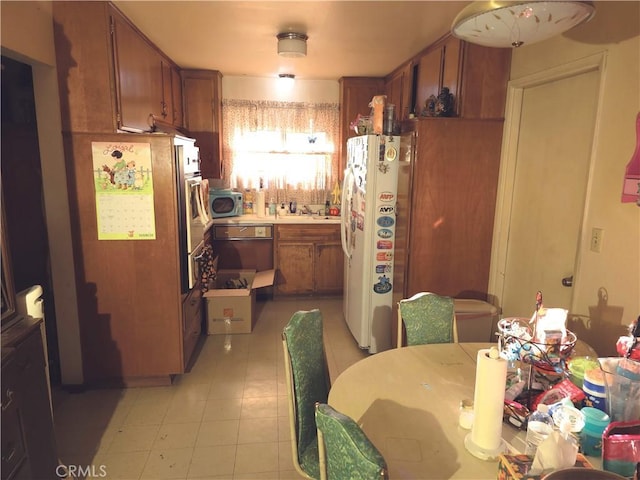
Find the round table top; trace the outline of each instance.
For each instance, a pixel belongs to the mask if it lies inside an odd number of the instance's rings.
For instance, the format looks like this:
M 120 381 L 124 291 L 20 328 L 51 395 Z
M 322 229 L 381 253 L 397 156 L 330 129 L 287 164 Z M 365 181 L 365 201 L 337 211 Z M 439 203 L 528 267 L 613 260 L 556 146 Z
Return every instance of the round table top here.
M 498 462 L 478 459 L 466 450 L 463 439 L 471 432 L 458 426 L 460 401 L 474 398 L 477 350 L 496 345 L 487 343 L 452 343 L 415 346 L 389 350 L 368 357 L 354 364 L 339 375 L 331 388 L 328 401 L 333 407 L 354 419 L 384 456 L 388 464 L 390 478 L 433 479 L 459 478 L 464 479 L 495 479 L 498 471 Z M 524 449 L 524 432 L 503 423 L 503 437 L 510 450 L 518 452 Z
M 330 391 L 329 402 L 333 407 L 356 420 L 387 461 L 390 478 L 433 479 L 457 478 L 478 479 L 495 479 L 498 471 L 497 461 L 483 461 L 470 454 L 464 446 L 464 438 L 470 431 L 458 426 L 460 400 L 474 398 L 476 355 L 479 348 L 488 348 L 489 344 L 472 344 L 452 343 L 415 346 L 389 350 L 368 357 L 352 365 L 337 378 Z

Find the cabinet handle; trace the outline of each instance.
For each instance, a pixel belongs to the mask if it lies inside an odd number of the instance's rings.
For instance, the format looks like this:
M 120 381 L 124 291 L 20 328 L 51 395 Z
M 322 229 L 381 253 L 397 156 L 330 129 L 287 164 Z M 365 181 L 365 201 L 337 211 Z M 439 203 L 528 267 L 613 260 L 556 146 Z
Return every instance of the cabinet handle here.
M 6 393 L 6 397 L 7 401 L 6 403 L 3 402 L 1 406 L 2 411 L 4 411 L 11 405 L 13 401 L 13 397 L 14 393 L 11 389 L 7 389 Z
M 17 451 L 18 450 L 14 447 L 12 447 L 10 452 L 7 454 L 2 456 L 2 460 L 7 463 L 9 463 L 15 455 Z

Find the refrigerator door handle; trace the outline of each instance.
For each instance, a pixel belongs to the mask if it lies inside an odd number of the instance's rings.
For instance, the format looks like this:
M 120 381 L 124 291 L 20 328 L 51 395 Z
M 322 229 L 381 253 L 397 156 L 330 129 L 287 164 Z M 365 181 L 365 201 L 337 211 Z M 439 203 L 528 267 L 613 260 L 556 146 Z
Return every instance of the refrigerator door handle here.
M 349 212 L 347 206 L 347 192 L 348 188 L 351 188 L 353 173 L 351 167 L 345 170 L 342 193 L 341 204 L 341 238 L 342 248 L 344 253 L 347 258 L 351 258 L 351 252 L 348 250 L 346 234 L 346 229 L 350 227 L 347 221 Z

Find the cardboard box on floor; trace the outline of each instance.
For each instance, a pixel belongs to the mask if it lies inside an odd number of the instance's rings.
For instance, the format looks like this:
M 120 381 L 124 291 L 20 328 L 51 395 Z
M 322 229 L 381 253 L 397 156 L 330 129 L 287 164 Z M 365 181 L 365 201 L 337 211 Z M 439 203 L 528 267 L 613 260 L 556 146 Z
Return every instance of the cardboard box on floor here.
M 251 270 L 219 270 L 217 273 L 215 287 L 205 292 L 207 319 L 207 331 L 208 335 L 217 334 L 227 334 L 250 333 L 255 325 L 255 309 L 256 289 L 273 285 L 274 281 L 275 269 L 258 272 Z M 246 279 L 248 288 L 233 289 L 225 288 L 227 281 L 239 280 Z

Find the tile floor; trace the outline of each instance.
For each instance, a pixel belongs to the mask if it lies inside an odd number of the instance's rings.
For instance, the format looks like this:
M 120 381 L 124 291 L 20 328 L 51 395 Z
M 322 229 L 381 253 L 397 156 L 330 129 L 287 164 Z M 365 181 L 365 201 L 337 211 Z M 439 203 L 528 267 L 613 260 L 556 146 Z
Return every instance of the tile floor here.
M 63 463 L 77 467 L 77 478 L 144 479 L 299 479 L 292 463 L 281 337 L 281 332 L 294 311 L 319 308 L 323 314 L 326 352 L 332 381 L 343 370 L 368 354 L 359 349 L 343 320 L 341 299 L 307 299 L 260 301 L 256 304 L 257 322 L 252 334 L 207 337 L 191 371 L 175 378 L 173 386 L 120 389 L 102 389 L 73 394 L 58 391 L 54 392 L 54 412 L 59 455 Z

